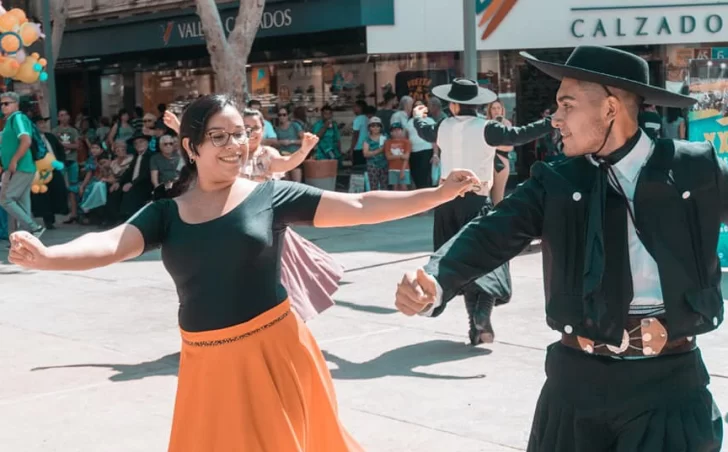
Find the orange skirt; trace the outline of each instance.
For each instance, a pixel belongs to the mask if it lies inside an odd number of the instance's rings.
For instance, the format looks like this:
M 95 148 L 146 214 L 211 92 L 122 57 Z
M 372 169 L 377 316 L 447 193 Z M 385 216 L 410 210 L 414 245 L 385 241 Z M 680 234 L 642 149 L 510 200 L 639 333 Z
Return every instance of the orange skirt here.
M 200 332 L 182 332 L 182 345 L 177 393 L 169 452 L 346 452 L 363 450 L 339 422 L 333 383 L 325 360 L 308 328 L 290 309 L 288 300 L 247 322 L 224 329 Z

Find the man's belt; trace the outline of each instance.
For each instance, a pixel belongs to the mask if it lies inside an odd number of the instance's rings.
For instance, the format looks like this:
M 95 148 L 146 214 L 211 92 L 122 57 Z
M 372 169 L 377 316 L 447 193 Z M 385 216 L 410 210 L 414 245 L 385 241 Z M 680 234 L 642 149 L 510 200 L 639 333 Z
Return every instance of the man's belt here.
M 696 346 L 695 337 L 690 337 L 668 341 L 667 336 L 667 331 L 661 319 L 653 317 L 649 318 L 640 318 L 630 317 L 627 321 L 626 328 L 623 333 L 623 340 L 619 347 L 597 342 L 587 338 L 575 335 L 562 334 L 561 344 L 591 354 L 606 356 L 625 357 L 652 357 L 683 353 L 693 350 Z

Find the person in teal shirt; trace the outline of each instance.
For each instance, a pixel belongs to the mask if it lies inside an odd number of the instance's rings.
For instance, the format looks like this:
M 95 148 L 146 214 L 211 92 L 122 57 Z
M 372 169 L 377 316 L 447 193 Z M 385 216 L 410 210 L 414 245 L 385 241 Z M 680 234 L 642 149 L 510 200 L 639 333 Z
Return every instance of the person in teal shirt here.
M 0 108 L 6 119 L 5 127 L 2 132 L 2 141 L 0 145 L 0 164 L 3 170 L 1 178 L 2 184 L 0 191 L 0 205 L 7 213 L 9 217 L 8 231 L 11 233 L 21 227 L 39 237 L 46 229 L 34 221 L 31 211 L 31 188 L 36 172 L 36 168 L 30 150 L 33 126 L 28 117 L 18 110 L 19 106 L 19 96 L 13 92 L 7 92 L 0 95 Z
M 333 118 L 333 111 L 330 106 L 326 105 L 321 108 L 322 119 L 315 123 L 312 129 L 312 133 L 316 134 L 319 138 L 319 142 L 314 155 L 316 160 L 323 160 L 332 159 L 339 160 L 340 164 L 342 159 L 341 146 L 341 139 L 339 130 L 337 125 Z

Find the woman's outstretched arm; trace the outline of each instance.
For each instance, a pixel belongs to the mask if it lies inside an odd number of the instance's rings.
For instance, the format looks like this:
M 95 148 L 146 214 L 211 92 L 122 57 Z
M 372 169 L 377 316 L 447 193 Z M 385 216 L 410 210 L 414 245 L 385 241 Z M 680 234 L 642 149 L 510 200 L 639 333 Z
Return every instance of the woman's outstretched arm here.
M 11 250 L 9 256 L 10 262 L 23 267 L 41 270 L 52 270 L 81 271 L 105 266 L 139 256 L 144 250 L 145 244 L 143 236 L 137 227 L 129 224 L 124 224 L 108 231 L 96 233 L 89 233 L 69 242 L 64 244 L 47 247 L 37 238 L 31 234 L 23 231 L 11 235 Z
M 446 181 L 440 187 L 410 191 L 376 191 L 354 194 L 341 193 L 326 191 L 322 196 L 317 208 L 313 223 L 317 227 L 341 227 L 380 223 L 399 219 L 427 211 L 456 197 L 461 196 L 479 186 L 480 182 L 473 172 L 466 170 L 452 170 Z

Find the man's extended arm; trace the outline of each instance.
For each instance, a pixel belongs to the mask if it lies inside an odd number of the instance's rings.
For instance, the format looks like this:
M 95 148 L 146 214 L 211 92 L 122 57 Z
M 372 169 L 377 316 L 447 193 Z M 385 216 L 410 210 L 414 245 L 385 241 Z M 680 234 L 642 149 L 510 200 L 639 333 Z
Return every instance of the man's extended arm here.
M 551 118 L 546 118 L 520 127 L 508 126 L 496 121 L 488 122 L 484 129 L 484 135 L 486 143 L 494 147 L 503 146 L 520 146 L 530 142 L 534 141 L 542 136 L 552 132 Z
M 413 120 L 414 126 L 420 138 L 430 143 L 437 143 L 437 136 L 440 125 L 444 119 L 441 120 L 436 123 L 426 120 L 429 118 L 424 118 L 414 117 Z
M 436 300 L 432 308 L 422 315 L 437 316 L 444 310 L 446 303 L 456 296 L 461 289 L 478 278 L 494 270 L 517 255 L 528 246 L 533 238 L 541 236 L 544 212 L 544 201 L 545 191 L 538 177 L 532 177 L 520 186 L 493 211 L 486 215 L 475 218 L 435 253 L 425 267 L 425 271 L 436 279 L 439 286 Z M 534 168 L 536 176 L 538 168 Z

